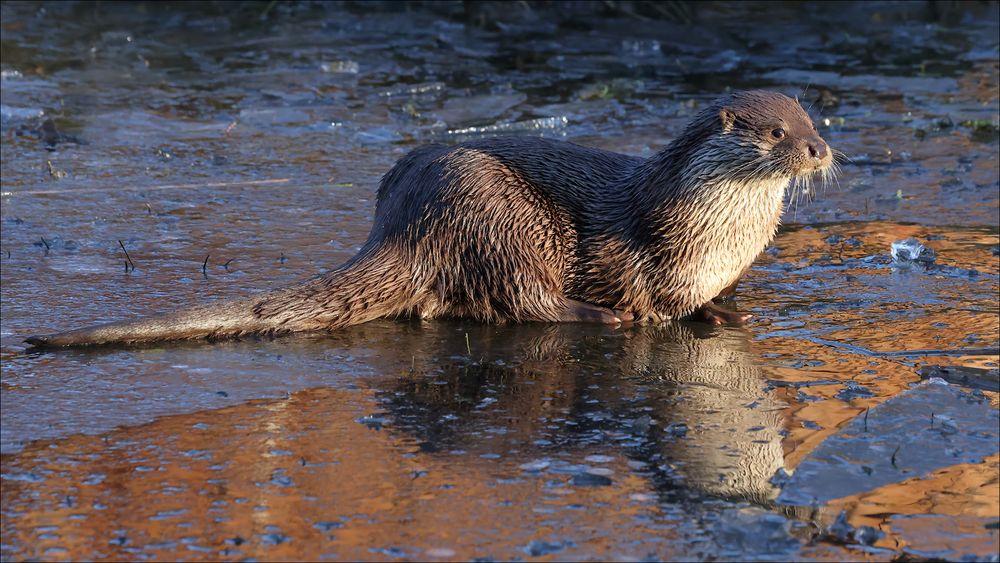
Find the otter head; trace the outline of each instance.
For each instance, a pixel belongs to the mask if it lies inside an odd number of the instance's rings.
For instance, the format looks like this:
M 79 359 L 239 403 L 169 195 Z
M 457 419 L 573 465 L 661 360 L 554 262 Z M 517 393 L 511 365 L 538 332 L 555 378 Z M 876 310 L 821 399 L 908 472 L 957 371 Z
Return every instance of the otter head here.
M 718 101 L 716 106 L 708 111 L 716 113 L 722 135 L 748 151 L 733 160 L 736 169 L 747 176 L 762 178 L 791 178 L 808 180 L 814 173 L 819 173 L 826 177 L 834 164 L 832 150 L 820 136 L 812 120 L 796 100 L 779 93 L 759 90 L 734 93 Z

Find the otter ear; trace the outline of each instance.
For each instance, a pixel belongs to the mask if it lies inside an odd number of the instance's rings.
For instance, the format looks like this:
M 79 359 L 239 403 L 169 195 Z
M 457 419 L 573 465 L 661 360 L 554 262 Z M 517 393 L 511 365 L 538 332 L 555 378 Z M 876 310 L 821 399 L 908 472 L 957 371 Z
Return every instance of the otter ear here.
M 724 108 L 719 111 L 720 120 L 723 126 L 724 133 L 728 133 L 731 131 L 736 118 L 735 114 L 731 111 L 725 108 Z

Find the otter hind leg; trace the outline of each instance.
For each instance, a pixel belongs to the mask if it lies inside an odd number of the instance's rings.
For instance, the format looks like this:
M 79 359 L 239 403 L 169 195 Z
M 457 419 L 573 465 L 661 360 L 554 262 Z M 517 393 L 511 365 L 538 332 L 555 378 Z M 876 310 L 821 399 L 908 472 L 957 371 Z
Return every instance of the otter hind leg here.
M 584 322 L 608 324 L 615 325 L 632 321 L 634 316 L 631 313 L 623 311 L 618 311 L 567 298 L 564 302 L 564 306 L 559 319 L 560 322 Z
M 716 305 L 712 300 L 700 307 L 689 316 L 689 320 L 705 322 L 716 326 L 725 325 L 741 325 L 751 318 L 753 314 L 732 311 Z

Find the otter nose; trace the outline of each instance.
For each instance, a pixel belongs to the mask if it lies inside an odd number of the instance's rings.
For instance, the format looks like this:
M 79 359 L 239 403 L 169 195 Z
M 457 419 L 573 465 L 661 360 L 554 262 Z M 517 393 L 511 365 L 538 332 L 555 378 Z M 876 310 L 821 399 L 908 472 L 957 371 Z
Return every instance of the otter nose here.
M 810 157 L 818 160 L 822 160 L 826 157 L 828 150 L 826 143 L 820 139 L 816 138 L 808 143 L 808 150 Z

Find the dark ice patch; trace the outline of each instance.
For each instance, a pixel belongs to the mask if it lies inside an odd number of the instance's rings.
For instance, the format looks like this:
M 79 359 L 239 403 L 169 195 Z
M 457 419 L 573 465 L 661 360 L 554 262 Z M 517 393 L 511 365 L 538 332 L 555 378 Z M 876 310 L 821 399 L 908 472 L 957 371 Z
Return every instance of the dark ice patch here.
M 846 427 L 820 444 L 796 469 L 777 499 L 780 504 L 807 505 L 815 501 L 822 502 L 851 495 L 903 480 L 926 475 L 938 469 L 961 463 L 977 463 L 998 451 L 998 411 L 986 402 L 970 400 L 970 394 L 939 380 L 931 380 L 905 392 L 857 417 Z

